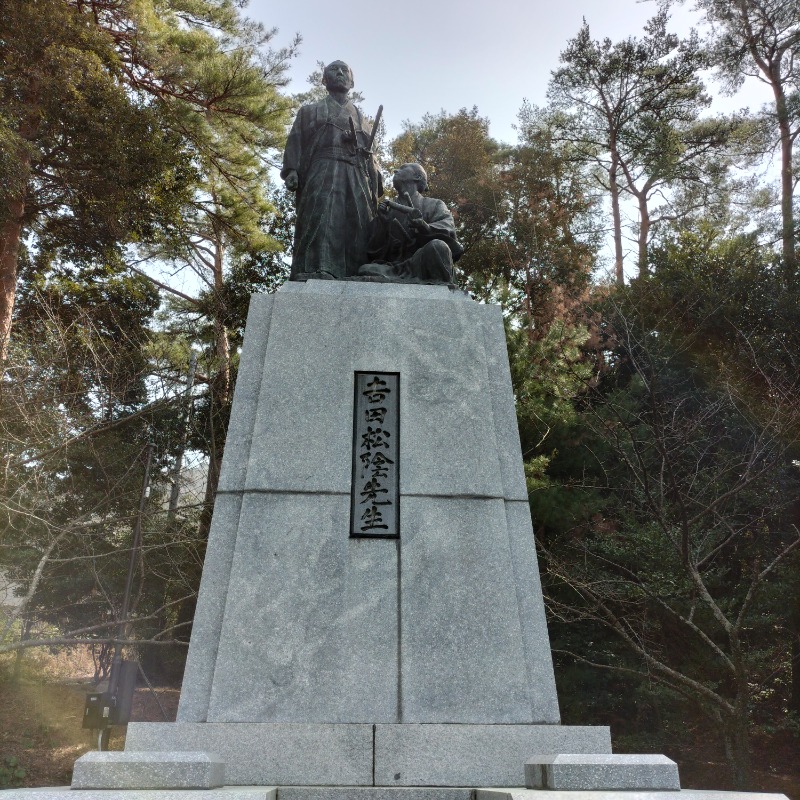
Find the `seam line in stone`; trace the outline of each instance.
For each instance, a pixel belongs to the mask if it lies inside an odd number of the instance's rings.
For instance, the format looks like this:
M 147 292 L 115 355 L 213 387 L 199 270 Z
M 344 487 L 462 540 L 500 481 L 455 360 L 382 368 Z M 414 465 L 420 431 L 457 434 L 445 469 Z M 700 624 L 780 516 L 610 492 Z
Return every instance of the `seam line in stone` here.
M 396 586 L 397 594 L 396 601 L 397 623 L 397 706 L 396 717 L 398 725 L 403 722 L 402 666 L 402 589 L 401 582 L 402 578 L 401 549 L 401 539 L 397 538 L 396 555 L 397 575 Z
M 308 495 L 341 496 L 350 497 L 350 491 L 338 491 L 318 489 L 266 489 L 247 488 L 243 489 L 222 489 L 217 491 L 216 495 L 233 495 L 264 494 L 287 495 Z M 528 502 L 528 498 L 517 498 L 496 494 L 474 494 L 434 493 L 413 493 L 401 492 L 401 498 L 442 498 L 476 500 L 502 500 L 508 502 Z

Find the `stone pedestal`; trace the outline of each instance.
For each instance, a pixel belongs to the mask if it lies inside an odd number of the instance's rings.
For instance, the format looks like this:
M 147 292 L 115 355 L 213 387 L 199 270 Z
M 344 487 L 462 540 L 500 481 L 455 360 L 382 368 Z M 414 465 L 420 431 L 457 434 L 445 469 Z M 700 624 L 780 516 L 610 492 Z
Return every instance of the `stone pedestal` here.
M 178 722 L 558 724 L 559 717 L 500 310 L 442 286 L 312 281 L 287 284 L 277 295 L 253 297 L 221 479 L 178 714 Z M 353 433 L 353 383 L 356 370 L 400 374 L 400 539 L 349 539 Z
M 225 763 L 218 755 L 206 752 L 164 752 L 160 750 L 152 752 L 90 752 L 79 758 L 74 765 L 72 783 L 72 789 L 214 789 L 224 786 Z

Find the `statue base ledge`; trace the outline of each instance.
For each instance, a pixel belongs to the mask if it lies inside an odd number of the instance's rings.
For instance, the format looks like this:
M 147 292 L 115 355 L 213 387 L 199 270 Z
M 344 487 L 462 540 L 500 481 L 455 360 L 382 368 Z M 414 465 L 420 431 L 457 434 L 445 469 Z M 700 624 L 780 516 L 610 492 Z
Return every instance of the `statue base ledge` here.
M 339 278 L 326 272 L 306 272 L 292 275 L 289 280 L 295 282 L 304 282 L 308 280 L 327 280 L 345 282 L 380 283 L 392 283 L 426 285 L 446 286 L 452 290 L 459 290 L 460 288 L 457 284 L 442 281 L 426 280 L 415 278 L 391 278 L 379 276 L 350 276 Z

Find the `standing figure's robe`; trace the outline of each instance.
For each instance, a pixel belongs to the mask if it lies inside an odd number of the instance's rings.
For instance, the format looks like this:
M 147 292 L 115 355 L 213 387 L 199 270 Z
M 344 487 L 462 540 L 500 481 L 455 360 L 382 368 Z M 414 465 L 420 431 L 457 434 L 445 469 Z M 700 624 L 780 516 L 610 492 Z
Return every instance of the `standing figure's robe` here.
M 370 132 L 359 110 L 349 101 L 342 105 L 329 95 L 324 100 L 301 107 L 288 137 L 281 176 L 285 178 L 290 170 L 297 170 L 298 176 L 296 207 L 297 213 L 291 275 L 292 279 L 303 279 L 308 273 L 325 273 L 335 278 L 354 276 L 366 259 L 366 248 L 370 223 L 376 213 L 377 198 L 383 193 L 380 174 L 373 156 L 357 152 L 352 138 L 350 124 L 352 118 L 360 147 L 366 148 L 370 139 Z

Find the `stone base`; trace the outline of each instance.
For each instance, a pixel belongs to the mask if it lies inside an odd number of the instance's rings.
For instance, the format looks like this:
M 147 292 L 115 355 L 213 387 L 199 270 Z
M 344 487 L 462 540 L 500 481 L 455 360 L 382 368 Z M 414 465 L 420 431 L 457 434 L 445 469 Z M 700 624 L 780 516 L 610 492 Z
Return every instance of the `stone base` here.
M 222 787 L 225 782 L 225 764 L 219 755 L 202 752 L 109 752 L 88 752 L 75 762 L 72 781 L 72 789 L 213 789 Z
M 471 800 L 570 800 L 789 800 L 785 795 L 765 793 L 697 790 L 665 791 L 571 791 L 531 790 L 519 788 L 485 788 L 471 789 L 420 787 L 397 788 L 391 787 L 228 787 L 218 789 L 198 790 L 76 790 L 64 787 L 7 790 L 3 792 L 3 800 Z
M 525 765 L 525 786 L 530 789 L 575 790 L 581 791 L 588 790 L 680 790 L 680 784 L 677 763 L 662 755 L 638 754 L 561 754 L 532 756 Z
M 524 783 L 524 765 L 533 753 L 611 753 L 609 728 L 597 726 L 400 724 L 392 725 L 269 723 L 129 723 L 125 751 L 202 751 L 218 753 L 226 764 L 226 782 L 230 785 L 413 787 L 518 786 Z
M 145 751 L 202 751 L 218 753 L 226 763 L 226 781 L 228 785 L 321 785 L 332 786 L 373 785 L 373 725 L 352 725 L 281 723 L 132 723 L 127 726 L 126 752 Z
M 405 725 L 377 725 L 375 733 L 374 782 L 382 786 L 517 786 L 524 782 L 524 763 L 534 752 L 565 752 L 565 742 L 575 743 L 581 753 L 611 753 L 610 733 L 608 727 L 540 725 L 466 725 L 409 724 Z

